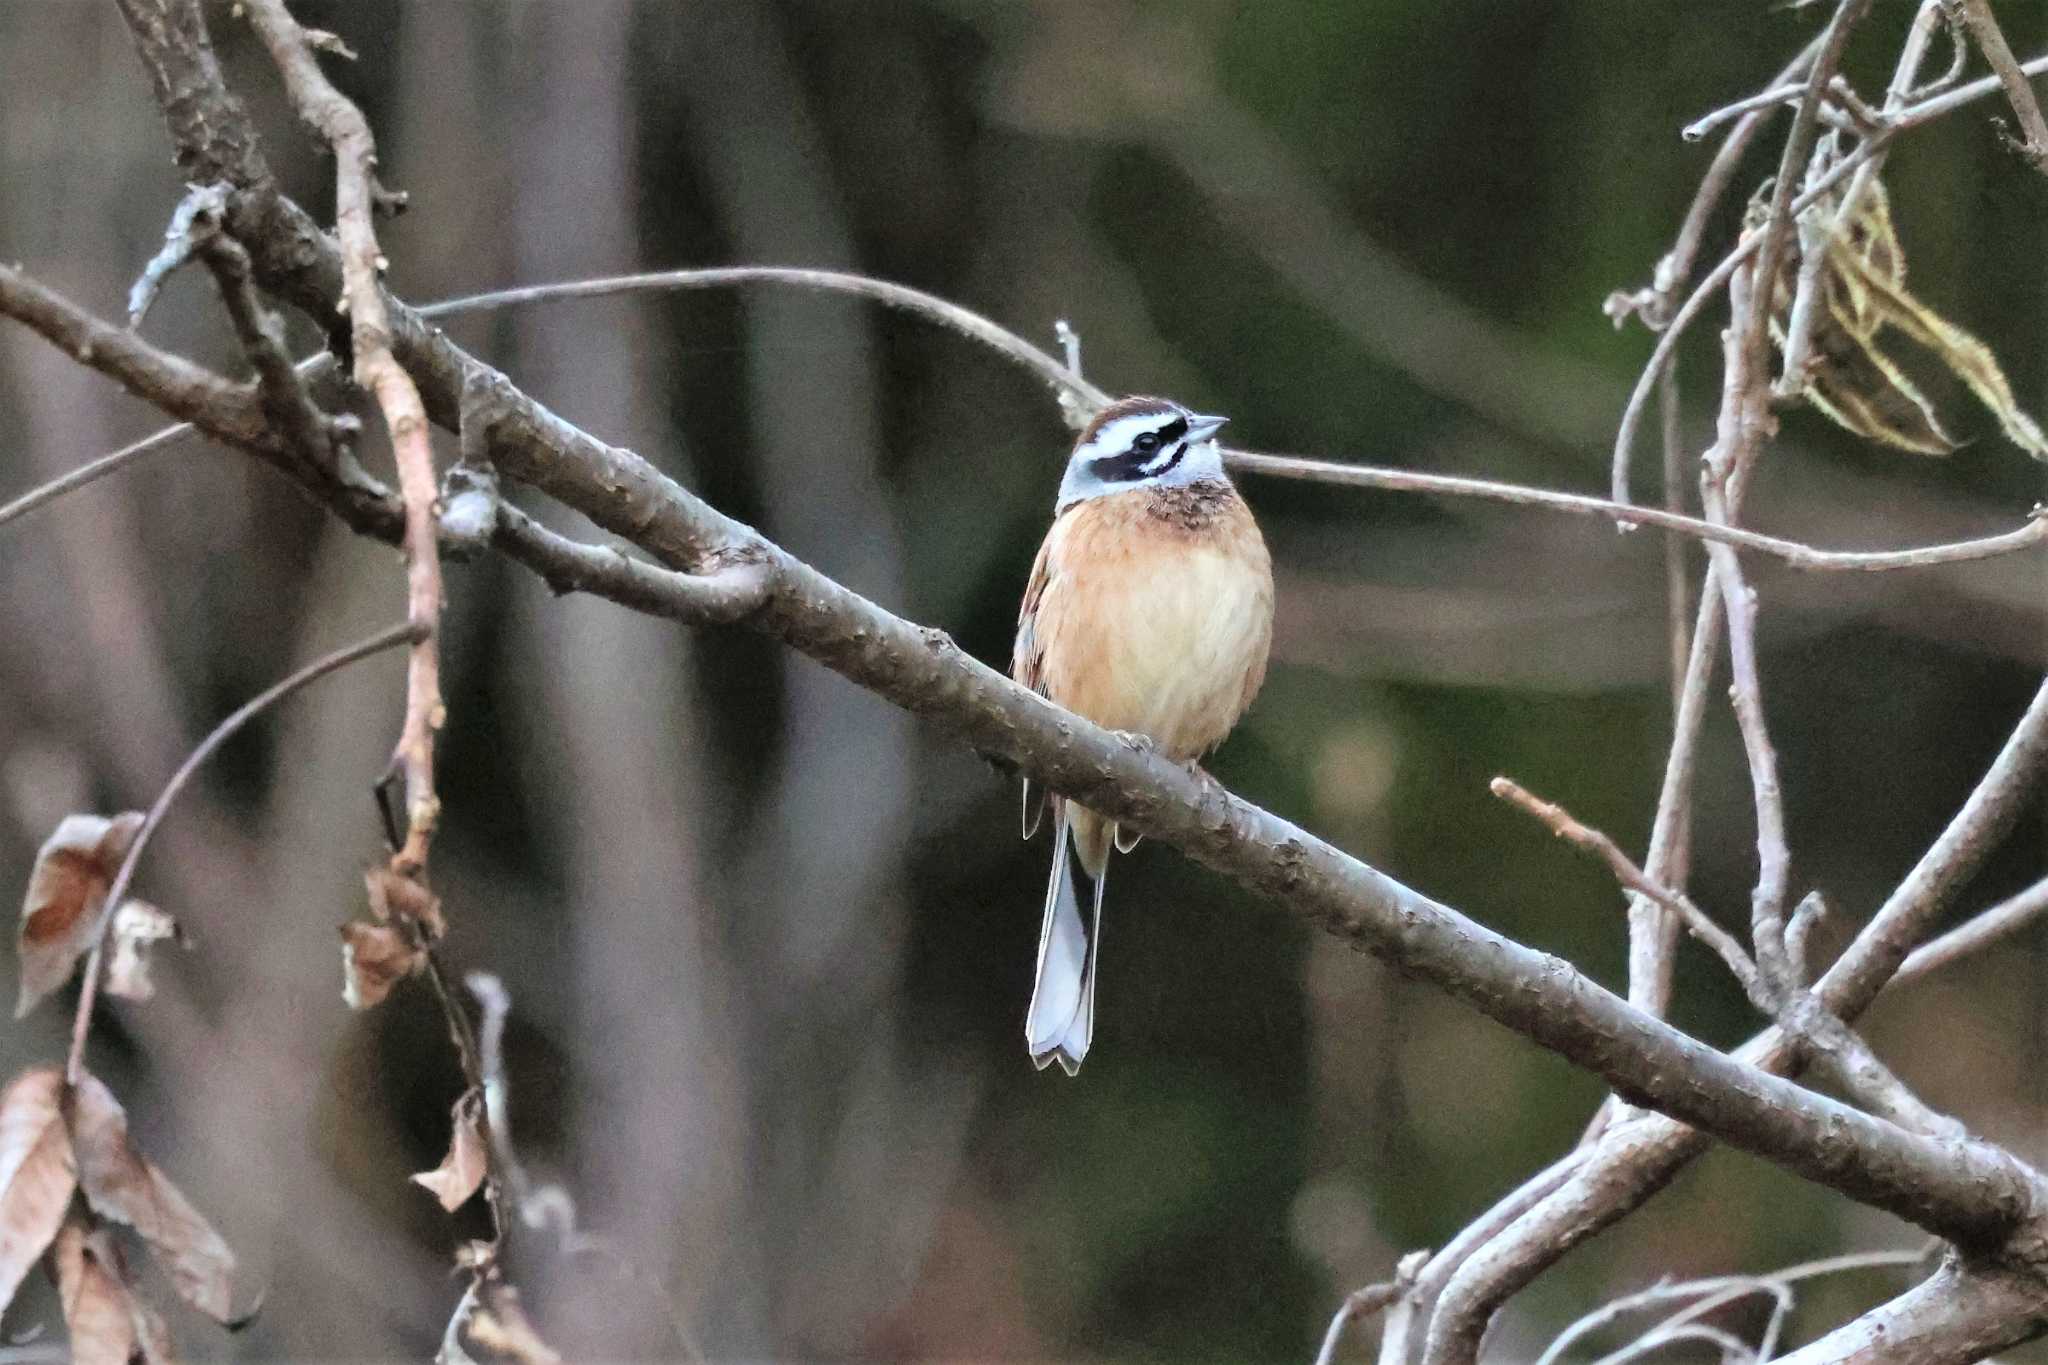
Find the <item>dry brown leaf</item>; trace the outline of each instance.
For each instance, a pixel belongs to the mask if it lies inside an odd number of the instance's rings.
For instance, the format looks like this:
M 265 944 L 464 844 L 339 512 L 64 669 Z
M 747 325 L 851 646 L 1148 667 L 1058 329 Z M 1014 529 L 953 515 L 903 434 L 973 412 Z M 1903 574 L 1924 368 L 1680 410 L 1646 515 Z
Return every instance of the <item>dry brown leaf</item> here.
M 560 1365 L 562 1357 L 540 1337 L 525 1313 L 515 1288 L 494 1277 L 472 1282 L 452 1316 L 436 1358 L 437 1365 L 480 1365 L 472 1346 L 493 1362 L 504 1361 L 519 1365 Z
M 173 1360 L 173 1348 L 163 1319 L 131 1290 L 119 1251 L 104 1229 L 89 1229 L 81 1218 L 67 1220 L 57 1236 L 52 1251 L 62 1308 L 66 1320 L 71 1358 L 76 1365 L 128 1365 L 137 1360 L 149 1365 Z
M 1981 340 L 1935 313 L 1898 284 L 1873 271 L 1864 276 L 1877 307 L 1891 325 L 1918 344 L 1933 352 L 1997 418 L 2007 439 L 2037 459 L 2048 460 L 2048 439 L 2028 413 L 2020 408 L 1993 351 Z M 1862 262 L 1838 249 L 1835 254 L 1848 260 L 1847 270 L 1867 271 Z
M 428 943 L 438 941 L 445 933 L 446 926 L 438 898 L 415 878 L 400 872 L 387 865 L 376 865 L 366 871 L 365 880 L 371 914 L 380 923 L 396 922 L 417 926 Z
M 94 1077 L 86 1075 L 72 1093 L 66 1109 L 79 1182 L 93 1210 L 102 1217 L 134 1227 L 183 1298 L 218 1321 L 230 1321 L 235 1258 L 225 1242 L 159 1169 L 142 1156 L 130 1143 L 125 1113 L 110 1091 Z
M 29 880 L 19 929 L 20 991 L 15 1017 L 23 1017 L 38 1001 L 64 984 L 80 958 L 92 945 L 100 909 L 124 855 L 144 820 L 142 813 L 130 812 L 114 817 L 76 814 L 65 817 L 39 850 Z
M 169 939 L 182 945 L 185 941 L 181 928 L 170 914 L 147 902 L 129 898 L 116 910 L 111 927 L 113 942 L 104 988 L 107 994 L 135 1000 L 149 1000 L 155 989 L 150 976 L 149 944 Z
M 465 1325 L 467 1338 L 475 1345 L 521 1365 L 560 1365 L 562 1357 L 541 1338 L 524 1312 L 516 1291 L 509 1285 L 499 1285 L 488 1296 L 487 1301 L 474 1309 Z
M 1961 444 L 1944 429 L 1933 406 L 1880 343 L 1888 331 L 1928 351 L 1994 413 L 2008 439 L 2038 459 L 2048 460 L 2048 438 L 2017 402 L 1994 353 L 1983 342 L 1931 310 L 1906 288 L 1906 263 L 1882 183 L 1872 179 L 1846 227 L 1831 232 L 1823 247 L 1813 243 L 1808 221 L 1802 220 L 1801 241 L 1826 254 L 1812 330 L 1812 352 L 1807 373 L 1797 377 L 1804 397 L 1829 418 L 1855 434 L 1901 449 L 1936 456 L 1952 454 Z M 1788 260 L 1771 290 L 1771 333 L 1782 351 L 1785 344 L 1794 294 L 1795 261 Z M 1835 201 L 1811 211 L 1830 226 L 1837 216 Z M 1749 227 L 1761 223 L 1761 196 L 1750 205 Z
M 0 1309 L 7 1307 L 21 1282 L 60 1228 L 76 1184 L 69 1141 L 61 1116 L 62 1075 L 56 1067 L 36 1067 L 17 1076 L 0 1095 Z
M 487 1171 L 487 1144 L 482 1130 L 480 1098 L 472 1090 L 457 1100 L 453 1109 L 453 1130 L 448 1151 L 439 1167 L 431 1171 L 413 1174 L 410 1179 L 435 1194 L 445 1210 L 452 1213 L 470 1198 L 482 1184 Z
M 410 944 L 402 932 L 388 925 L 351 921 L 341 925 L 344 963 L 344 1000 L 351 1009 L 366 1009 L 381 1003 L 396 983 L 419 967 L 425 955 Z

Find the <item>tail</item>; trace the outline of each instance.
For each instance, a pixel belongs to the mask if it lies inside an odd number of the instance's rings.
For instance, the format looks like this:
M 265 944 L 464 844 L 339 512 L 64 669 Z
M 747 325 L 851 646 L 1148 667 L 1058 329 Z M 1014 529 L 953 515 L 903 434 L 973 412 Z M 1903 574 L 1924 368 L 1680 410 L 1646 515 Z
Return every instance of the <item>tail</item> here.
M 1051 874 L 1044 913 L 1033 994 L 1026 1022 L 1027 1047 L 1034 1063 L 1040 1070 L 1056 1059 L 1069 1077 L 1076 1074 L 1091 1042 L 1094 1019 L 1095 984 L 1106 869 L 1090 878 L 1077 857 L 1070 855 L 1071 809 L 1063 804 L 1058 813 Z M 1092 883 L 1092 917 L 1084 920 L 1082 908 L 1082 882 Z

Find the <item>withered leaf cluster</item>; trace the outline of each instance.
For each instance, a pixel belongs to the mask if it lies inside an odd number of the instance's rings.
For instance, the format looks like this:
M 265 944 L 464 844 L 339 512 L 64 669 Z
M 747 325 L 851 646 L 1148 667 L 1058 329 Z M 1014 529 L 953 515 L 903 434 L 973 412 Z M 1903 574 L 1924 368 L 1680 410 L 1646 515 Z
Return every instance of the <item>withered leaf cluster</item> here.
M 1844 429 L 1894 448 L 1936 456 L 1951 454 L 1962 444 L 1945 429 L 1932 404 L 1899 364 L 1891 347 L 1900 339 L 1925 351 L 1954 375 L 1995 415 L 2006 438 L 2037 459 L 2048 460 L 2048 436 L 2018 404 L 1995 354 L 1985 343 L 1931 309 L 1907 290 L 1905 259 L 1882 182 L 1872 178 L 1841 222 L 1841 196 L 1811 207 L 1798 235 L 1806 260 L 1788 259 L 1771 292 L 1770 332 L 1782 353 L 1789 341 L 1800 270 L 1816 273 L 1810 356 L 1803 374 L 1788 377 L 1801 396 Z M 1750 214 L 1752 228 L 1762 219 L 1762 190 Z
M 423 966 L 427 947 L 440 938 L 446 928 L 438 900 L 417 878 L 388 865 L 377 865 L 364 873 L 371 921 L 351 920 L 341 925 L 345 1002 L 353 1009 L 366 1009 L 383 1002 L 397 982 Z
M 24 1071 L 0 1093 L 0 1310 L 6 1307 L 37 1260 L 47 1256 L 48 1270 L 58 1288 L 75 1362 L 169 1361 L 173 1351 L 164 1321 L 139 1293 L 116 1229 L 129 1228 L 183 1299 L 223 1324 L 231 1321 L 235 1259 L 224 1241 L 165 1175 L 133 1146 L 123 1108 L 102 1083 L 88 1075 L 68 1087 L 59 1067 L 45 1066 Z

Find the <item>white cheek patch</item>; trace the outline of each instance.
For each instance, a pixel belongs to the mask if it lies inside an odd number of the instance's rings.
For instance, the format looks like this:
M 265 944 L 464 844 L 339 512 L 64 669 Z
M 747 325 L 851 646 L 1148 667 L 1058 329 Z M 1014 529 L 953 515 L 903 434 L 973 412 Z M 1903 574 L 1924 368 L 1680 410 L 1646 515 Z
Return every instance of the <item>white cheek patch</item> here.
M 1185 444 L 1164 449 L 1159 454 L 1139 466 L 1142 473 L 1147 476 L 1155 476 L 1173 464 L 1185 451 Z

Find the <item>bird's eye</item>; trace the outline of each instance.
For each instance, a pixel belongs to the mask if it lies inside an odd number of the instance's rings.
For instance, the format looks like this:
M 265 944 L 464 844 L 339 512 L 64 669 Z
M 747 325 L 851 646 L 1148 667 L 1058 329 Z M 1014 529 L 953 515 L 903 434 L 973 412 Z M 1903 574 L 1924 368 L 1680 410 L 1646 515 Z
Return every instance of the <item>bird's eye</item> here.
M 1156 450 L 1161 442 L 1156 433 L 1147 432 L 1138 436 L 1134 442 L 1134 448 L 1141 453 L 1149 453 Z

